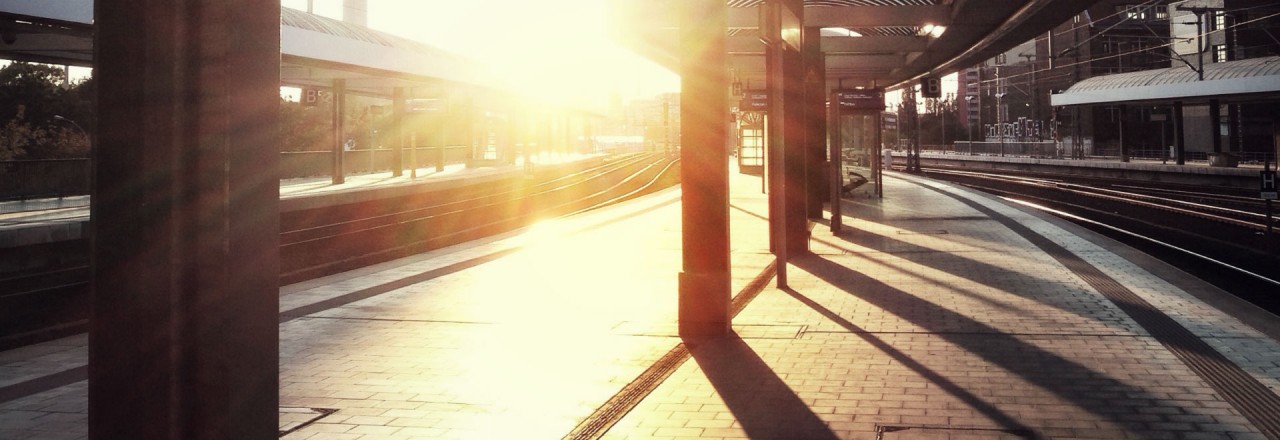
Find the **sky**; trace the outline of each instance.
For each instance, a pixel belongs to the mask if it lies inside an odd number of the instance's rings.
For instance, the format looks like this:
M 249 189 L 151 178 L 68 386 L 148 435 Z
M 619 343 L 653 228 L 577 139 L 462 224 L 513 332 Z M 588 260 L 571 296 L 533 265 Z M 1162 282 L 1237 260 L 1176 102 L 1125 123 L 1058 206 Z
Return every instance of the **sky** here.
M 679 91 L 679 80 L 677 75 L 619 46 L 610 37 L 603 17 L 605 0 L 544 0 L 536 2 L 525 0 L 368 0 L 368 27 L 461 54 L 489 65 L 497 76 L 509 86 L 541 98 L 591 105 L 603 105 L 615 94 L 625 100 L 650 98 L 660 93 Z M 314 0 L 314 13 L 339 19 L 341 13 L 341 0 Z M 283 6 L 306 10 L 307 0 L 283 0 Z

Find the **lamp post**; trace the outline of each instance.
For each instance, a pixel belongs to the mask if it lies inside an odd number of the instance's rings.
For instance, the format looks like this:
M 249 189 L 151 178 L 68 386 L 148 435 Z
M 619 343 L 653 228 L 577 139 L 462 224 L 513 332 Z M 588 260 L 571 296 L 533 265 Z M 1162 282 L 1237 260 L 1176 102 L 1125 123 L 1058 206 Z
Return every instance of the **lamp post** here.
M 88 166 L 85 167 L 85 172 L 86 182 L 88 182 L 86 189 L 90 192 L 92 192 L 91 188 L 93 179 L 92 156 L 92 149 L 93 141 L 88 132 L 82 128 L 79 124 L 68 118 L 58 115 L 54 115 L 52 119 L 69 124 L 75 128 L 84 137 L 89 148 L 89 159 Z
M 91 139 L 88 133 L 84 129 L 71 119 L 59 115 L 55 115 L 52 117 L 56 120 L 67 123 L 71 125 L 79 131 L 85 138 L 87 142 L 91 144 Z
M 1003 98 L 1006 93 L 1000 92 L 995 95 L 997 99 L 997 106 L 996 110 L 997 116 L 997 135 L 1000 140 L 1000 146 L 999 155 L 1003 157 L 1005 148 L 1005 135 L 1004 116 Z
M 1028 92 L 1030 95 L 1029 104 L 1031 107 L 1031 112 L 1033 123 L 1037 127 L 1036 134 L 1036 141 L 1043 141 L 1042 132 L 1038 129 L 1040 122 L 1039 117 L 1040 113 L 1039 104 L 1038 84 L 1036 82 L 1036 74 L 1037 66 L 1032 60 L 1036 58 L 1035 54 L 1020 53 L 1019 56 L 1025 58 L 1027 61 L 1029 73 Z
M 973 154 L 972 144 L 973 140 L 972 131 L 973 125 L 968 116 L 976 96 L 972 95 L 964 97 L 967 103 L 966 110 L 966 136 L 969 149 L 969 155 Z M 980 122 L 981 112 L 979 108 L 978 115 L 978 125 L 981 126 Z

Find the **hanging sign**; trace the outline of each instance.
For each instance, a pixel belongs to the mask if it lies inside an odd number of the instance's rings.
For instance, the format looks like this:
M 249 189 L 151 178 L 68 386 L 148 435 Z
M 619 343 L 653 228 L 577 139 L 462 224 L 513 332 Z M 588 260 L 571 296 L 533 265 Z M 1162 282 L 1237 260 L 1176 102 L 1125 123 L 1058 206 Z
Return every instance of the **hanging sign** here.
M 842 89 L 833 91 L 836 97 L 837 103 L 842 110 L 864 110 L 883 111 L 885 107 L 884 93 L 882 89 Z
M 747 90 L 739 105 L 740 109 L 743 111 L 765 111 L 768 109 L 769 99 L 768 91 L 763 90 Z

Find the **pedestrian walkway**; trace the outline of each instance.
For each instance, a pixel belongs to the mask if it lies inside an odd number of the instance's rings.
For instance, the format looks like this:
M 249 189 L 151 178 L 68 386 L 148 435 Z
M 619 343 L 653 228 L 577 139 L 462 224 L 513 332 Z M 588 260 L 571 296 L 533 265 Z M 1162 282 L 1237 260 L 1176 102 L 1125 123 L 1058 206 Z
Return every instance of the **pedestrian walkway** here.
M 779 290 L 770 279 L 765 198 L 757 178 L 733 173 L 730 215 L 736 317 L 732 336 L 712 340 L 683 341 L 675 335 L 676 275 L 680 271 L 679 192 L 676 188 L 621 205 L 536 225 L 525 230 L 287 287 L 281 297 L 281 432 L 286 439 L 533 438 L 885 438 L 1168 438 L 1261 439 L 1268 421 L 1267 400 L 1280 386 L 1280 344 L 1276 340 L 1277 317 L 1236 305 L 1231 317 L 1208 304 L 1229 303 L 1218 290 L 1085 230 L 972 191 L 908 175 L 889 174 L 883 199 L 847 200 L 845 230 L 837 236 L 815 223 L 810 256 L 797 257 L 789 267 L 789 286 Z M 0 439 L 83 439 L 85 427 L 83 380 L 0 403 Z M 84 364 L 83 336 L 0 353 L 0 390 Z M 1237 390 L 1224 388 L 1195 359 L 1209 359 Z M 1238 400 L 1239 388 L 1255 393 Z
M 1280 412 L 1255 412 L 1251 421 L 1174 351 L 1197 346 L 1205 358 L 1214 351 L 1254 380 L 1274 399 L 1280 380 L 1280 344 L 1274 339 L 1199 300 L 1194 294 L 1210 297 L 1224 293 L 1077 227 L 1019 209 L 985 195 L 920 178 L 897 175 L 886 180 L 885 200 L 860 200 L 847 210 L 852 228 L 836 236 L 819 227 L 811 246 L 816 255 L 795 259 L 787 289 L 767 289 L 735 319 L 735 327 L 769 325 L 794 327 L 793 338 L 754 338 L 741 335 L 692 346 L 692 357 L 612 430 L 605 438 L 1190 438 L 1231 439 L 1264 438 L 1254 421 L 1277 422 Z M 1091 277 L 1109 277 L 1152 307 L 1134 317 L 1133 307 L 1119 307 Z M 1142 327 L 1156 313 L 1166 314 L 1208 346 L 1185 340 L 1162 341 L 1166 329 Z M 1253 309 L 1248 318 L 1274 330 L 1276 317 Z M 1090 266 L 1099 273 L 1079 275 Z

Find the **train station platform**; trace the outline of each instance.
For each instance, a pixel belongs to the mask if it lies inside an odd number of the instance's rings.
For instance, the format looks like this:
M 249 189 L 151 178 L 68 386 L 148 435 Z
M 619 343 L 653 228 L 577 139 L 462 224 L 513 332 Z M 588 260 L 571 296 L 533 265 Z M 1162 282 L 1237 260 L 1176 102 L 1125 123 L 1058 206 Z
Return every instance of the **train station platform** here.
M 687 342 L 676 336 L 676 275 L 681 268 L 679 188 L 495 237 L 282 288 L 281 295 L 281 434 L 285 439 L 546 438 L 854 438 L 1091 438 L 1261 439 L 1279 436 L 1280 320 L 1144 255 L 1064 221 L 973 191 L 914 176 L 888 173 L 884 199 L 847 200 L 845 230 L 837 235 L 814 223 L 810 254 L 791 261 L 788 288 L 776 288 L 767 243 L 766 200 L 755 177 L 733 173 L 730 200 L 735 332 L 719 339 Z M 0 353 L 0 439 L 84 439 L 86 429 L 84 368 L 86 339 L 83 335 Z
M 951 152 L 925 151 L 920 154 L 921 166 L 1012 173 L 1029 173 L 1086 179 L 1106 179 L 1142 182 L 1167 183 L 1257 191 L 1260 185 L 1260 173 L 1264 167 L 1262 163 L 1245 163 L 1232 167 L 1216 167 L 1202 161 L 1179 165 L 1172 160 L 1148 159 L 1135 158 L 1127 162 L 1122 162 L 1115 158 L 1093 157 L 1081 159 L 984 154 L 970 154 L 963 152 Z M 900 166 L 906 166 L 906 152 L 894 151 L 894 163 Z
M 523 163 L 518 161 L 516 165 L 504 165 L 469 167 L 463 163 L 448 164 L 441 170 L 431 167 L 418 168 L 415 173 L 405 169 L 401 176 L 394 176 L 390 171 L 347 175 L 343 183 L 334 184 L 329 176 L 282 179 L 280 183 L 281 209 L 285 212 L 295 208 L 343 201 L 342 196 L 362 192 L 371 197 L 381 196 L 371 190 L 402 188 L 407 191 L 428 191 L 454 184 L 474 183 L 525 173 Z M 79 239 L 85 237 L 89 215 L 90 195 L 7 201 L 0 201 L 0 249 L 21 246 Z M 595 154 L 567 154 L 562 156 L 540 158 L 537 167 L 558 167 L 587 162 L 604 156 Z

